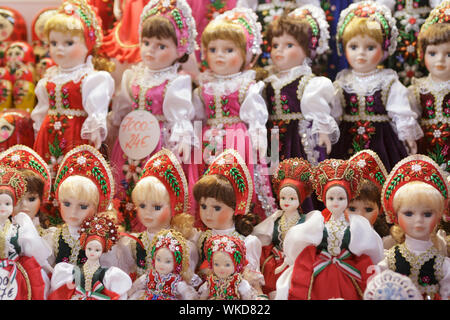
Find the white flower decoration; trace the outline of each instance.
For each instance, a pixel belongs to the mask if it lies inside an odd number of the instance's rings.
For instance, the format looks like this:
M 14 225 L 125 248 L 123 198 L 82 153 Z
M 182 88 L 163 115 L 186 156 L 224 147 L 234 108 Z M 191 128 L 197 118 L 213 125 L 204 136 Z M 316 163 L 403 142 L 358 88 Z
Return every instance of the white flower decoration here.
M 11 156 L 11 160 L 14 162 L 16 162 L 20 161 L 20 155 L 15 154 Z
M 86 160 L 88 160 L 83 156 L 82 155 L 78 157 L 77 160 L 77 164 L 82 165 L 86 164 Z
M 364 168 L 367 164 L 365 160 L 363 159 L 362 159 L 358 161 L 357 164 L 360 168 Z
M 411 30 L 418 33 L 420 30 L 420 26 L 424 23 L 425 19 L 420 18 L 420 16 L 416 14 L 412 14 L 404 17 L 405 18 L 401 20 L 400 23 L 405 26 L 405 30 L 408 34 Z
M 422 166 L 419 164 L 415 164 L 411 166 L 411 168 L 414 172 L 418 172 L 422 170 Z
M 56 130 L 60 130 L 62 126 L 61 122 L 60 121 L 56 121 L 54 124 L 54 129 Z

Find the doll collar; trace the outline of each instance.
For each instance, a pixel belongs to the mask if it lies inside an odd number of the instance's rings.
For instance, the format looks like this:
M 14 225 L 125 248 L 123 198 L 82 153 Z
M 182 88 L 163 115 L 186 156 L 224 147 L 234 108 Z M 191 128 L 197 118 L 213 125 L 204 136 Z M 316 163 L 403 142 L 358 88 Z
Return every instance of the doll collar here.
M 79 233 L 80 227 L 76 227 L 67 225 L 69 231 L 69 235 L 70 234 L 72 238 L 77 239 L 78 239 L 80 235 Z
M 86 68 L 90 69 L 94 69 L 92 61 L 92 55 L 88 55 L 86 62 L 70 68 L 64 68 L 60 66 L 58 66 L 58 68 L 59 72 L 64 73 L 72 73 L 81 69 L 85 69 Z
M 213 234 L 218 235 L 227 235 L 233 233 L 235 230 L 235 226 L 232 227 L 227 229 L 220 229 L 222 230 L 215 229 L 211 229 L 213 233 Z
M 405 244 L 409 250 L 420 252 L 423 252 L 427 250 L 431 247 L 433 246 L 433 242 L 430 240 L 423 240 L 415 239 L 405 234 Z
M 155 76 L 164 76 L 164 74 L 171 73 L 177 73 L 178 70 L 180 65 L 178 62 L 175 62 L 174 64 L 165 68 L 155 70 L 148 67 L 145 67 L 146 71 L 153 74 Z
M 296 66 L 286 70 L 278 70 L 274 67 L 268 72 L 274 72 L 270 76 L 265 79 L 265 82 L 278 83 L 283 85 L 292 81 L 298 78 L 303 75 L 307 75 L 312 74 L 312 70 L 310 66 L 311 59 L 305 58 L 303 64 Z

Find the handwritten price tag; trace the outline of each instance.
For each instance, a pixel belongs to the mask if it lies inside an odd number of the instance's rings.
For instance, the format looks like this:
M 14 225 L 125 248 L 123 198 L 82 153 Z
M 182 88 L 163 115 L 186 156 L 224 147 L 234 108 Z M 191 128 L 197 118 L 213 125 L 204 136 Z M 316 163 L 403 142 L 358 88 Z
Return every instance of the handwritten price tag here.
M 14 282 L 10 282 L 9 273 L 10 272 L 4 269 L 0 269 L 0 300 L 15 300 L 16 297 L 18 292 L 18 285 L 16 280 L 14 278 Z
M 158 144 L 160 136 L 160 127 L 157 119 L 150 112 L 142 110 L 135 110 L 126 115 L 121 123 L 119 131 L 119 142 L 122 149 L 128 157 L 135 160 L 139 160 L 144 158 L 151 154 Z

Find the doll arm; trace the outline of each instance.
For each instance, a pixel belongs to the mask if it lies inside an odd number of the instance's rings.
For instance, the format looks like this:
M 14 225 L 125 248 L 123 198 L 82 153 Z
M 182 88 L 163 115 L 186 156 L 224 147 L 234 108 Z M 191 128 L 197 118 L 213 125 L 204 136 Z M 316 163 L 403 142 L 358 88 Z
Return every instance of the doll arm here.
M 244 241 L 246 248 L 246 257 L 248 262 L 248 266 L 250 270 L 259 272 L 260 270 L 260 258 L 262 250 L 262 246 L 260 241 L 257 237 L 252 235 L 248 235 L 245 239 Z
M 241 296 L 241 300 L 256 300 L 256 296 L 255 292 L 253 288 L 247 280 L 243 279 L 242 280 L 239 285 L 238 290 Z
M 33 128 L 36 134 L 38 132 L 47 113 L 49 108 L 49 100 L 46 88 L 46 79 L 41 79 L 37 84 L 35 89 L 35 93 L 37 100 L 37 104 L 32 111 L 30 116 L 33 121 Z
M 420 118 L 422 113 L 422 109 L 420 103 L 417 99 L 416 92 L 417 88 L 417 84 L 415 84 L 415 78 L 413 78 L 412 81 L 412 86 L 411 84 L 408 88 L 408 97 L 411 108 L 416 114 L 418 118 L 419 120 Z
M 128 69 L 124 71 L 122 78 L 120 90 L 118 94 L 113 98 L 111 110 L 108 115 L 108 122 L 114 127 L 120 126 L 121 122 L 126 115 L 127 114 L 132 111 L 132 99 L 130 93 L 131 82 L 133 74 L 132 69 Z
M 199 300 L 207 300 L 209 296 L 209 285 L 208 281 L 205 281 L 200 287 L 198 290 Z
M 371 259 L 374 264 L 378 264 L 384 257 L 384 253 L 383 242 L 381 238 L 372 227 L 367 219 L 361 216 L 357 215 L 349 215 L 351 240 L 350 238 L 349 249 L 350 251 L 357 256 L 364 254 L 368 255 Z
M 50 289 L 50 293 L 65 285 L 74 281 L 73 272 L 74 266 L 71 264 L 63 262 L 56 264 L 54 271 L 51 278 L 50 284 L 51 288 Z
M 178 292 L 180 293 L 182 301 L 183 300 L 197 300 L 199 299 L 199 295 L 197 291 L 191 286 L 189 285 L 184 281 L 180 281 L 179 283 L 178 281 Z
M 81 138 L 89 140 L 94 143 L 95 148 L 99 148 L 102 142 L 106 139 L 107 133 L 107 121 L 106 119 L 110 102 L 114 91 L 114 80 L 108 72 L 102 71 L 98 71 L 87 76 L 82 85 L 82 90 L 83 106 L 88 115 L 81 128 Z
M 442 299 L 445 300 L 449 300 L 450 298 L 450 258 L 447 257 L 446 256 L 442 267 L 444 276 L 442 280 L 439 282 L 440 288 L 440 294 Z
M 128 274 L 116 267 L 110 267 L 105 273 L 103 281 L 105 288 L 116 293 L 120 295 L 119 300 L 127 300 L 127 293 L 132 286 L 132 281 Z

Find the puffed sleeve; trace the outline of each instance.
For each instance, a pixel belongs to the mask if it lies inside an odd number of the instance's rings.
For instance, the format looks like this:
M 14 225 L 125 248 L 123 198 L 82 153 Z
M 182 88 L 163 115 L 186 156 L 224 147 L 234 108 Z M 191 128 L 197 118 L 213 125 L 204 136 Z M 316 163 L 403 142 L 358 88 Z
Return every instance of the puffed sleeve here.
M 195 289 L 184 281 L 179 281 L 177 285 L 178 292 L 180 293 L 182 301 L 183 300 L 197 300 L 199 299 L 199 295 Z
M 112 125 L 116 127 L 120 126 L 120 124 L 123 119 L 128 113 L 132 111 L 132 99 L 130 93 L 131 81 L 134 73 L 132 69 L 128 69 L 124 71 L 122 77 L 120 91 L 113 97 L 111 111 L 108 116 Z
M 446 256 L 442 267 L 444 271 L 444 275 L 443 279 L 439 282 L 440 288 L 440 296 L 441 296 L 443 300 L 449 300 L 450 298 L 450 258 L 447 257 Z
M 105 288 L 116 293 L 120 295 L 119 300 L 127 300 L 127 294 L 128 290 L 130 290 L 132 285 L 132 281 L 128 274 L 116 267 L 110 267 L 105 273 L 103 280 L 103 285 L 104 283 Z
M 61 262 L 57 264 L 56 263 L 51 279 L 51 286 L 50 293 L 67 284 L 68 283 L 72 283 L 74 279 L 73 276 L 73 272 L 74 266 L 71 264 L 65 262 Z
M 47 80 L 43 77 L 37 84 L 35 88 L 35 94 L 37 99 L 37 103 L 32 111 L 30 116 L 33 121 L 33 128 L 36 134 L 38 132 L 47 113 L 49 108 L 49 99 L 45 85 L 46 87 Z
M 190 75 L 180 75 L 172 80 L 167 87 L 163 104 L 163 112 L 170 125 L 171 131 L 171 135 L 169 141 L 177 143 L 182 141 L 190 145 L 192 144 L 193 130 L 192 120 L 194 119 L 194 106 L 192 102 L 192 83 Z
M 349 249 L 352 253 L 358 256 L 365 254 L 369 256 L 374 264 L 378 264 L 384 257 L 384 253 L 383 242 L 381 238 L 378 234 L 373 228 L 370 223 L 367 219 L 359 215 L 349 215 L 350 229 L 351 239 L 350 237 Z
M 274 224 L 277 218 L 278 218 L 282 215 L 283 211 L 279 210 L 276 211 L 276 212 L 271 215 L 255 226 L 253 230 L 252 235 L 256 236 L 260 241 L 262 245 L 262 246 L 266 246 L 272 243 L 272 239 L 274 227 Z
M 415 78 L 412 79 L 412 83 L 408 88 L 408 97 L 410 104 L 412 110 L 417 114 L 418 118 L 420 118 L 422 113 L 420 102 L 418 101 L 416 93 L 418 88 L 417 87 L 417 79 Z
M 262 246 L 260 241 L 257 237 L 252 235 L 248 235 L 245 239 L 244 242 L 246 246 L 246 257 L 248 261 L 248 265 L 251 270 L 259 272 L 260 268 L 260 258 L 262 250 Z
M 200 87 L 199 89 L 198 87 L 194 89 L 192 96 L 192 100 L 194 108 L 194 120 L 205 120 L 206 114 L 205 116 L 205 111 L 203 102 L 200 95 Z
M 48 261 L 51 266 L 55 266 L 56 255 L 55 257 L 56 245 L 55 238 L 58 231 L 58 227 L 50 227 L 46 229 L 43 229 L 42 235 L 42 239 L 46 242 L 49 247 L 51 251 L 51 255 L 49 256 Z
M 84 80 L 82 84 L 82 101 L 84 110 L 86 111 L 88 115 L 82 126 L 81 133 L 81 138 L 100 143 L 106 139 L 107 133 L 107 116 L 110 102 L 114 92 L 114 81 L 111 75 L 105 71 L 97 71 L 89 74 Z

